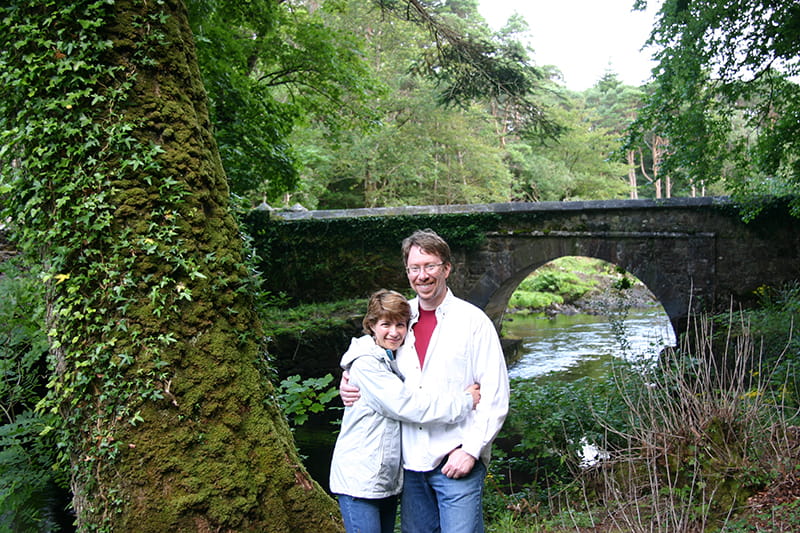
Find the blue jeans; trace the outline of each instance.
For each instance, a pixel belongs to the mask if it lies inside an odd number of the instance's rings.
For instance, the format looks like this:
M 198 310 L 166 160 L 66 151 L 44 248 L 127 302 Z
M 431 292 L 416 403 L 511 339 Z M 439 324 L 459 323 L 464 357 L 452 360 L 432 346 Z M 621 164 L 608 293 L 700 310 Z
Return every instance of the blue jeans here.
M 396 519 L 397 503 L 397 495 L 379 499 L 373 499 L 359 498 L 341 494 L 337 496 L 345 527 L 347 533 L 393 533 Z
M 404 486 L 401 501 L 401 527 L 403 533 L 483 533 L 482 496 L 486 468 L 479 459 L 473 469 L 467 476 L 459 479 L 451 479 L 442 474 L 441 469 L 444 463 L 430 472 L 417 472 L 404 470 Z

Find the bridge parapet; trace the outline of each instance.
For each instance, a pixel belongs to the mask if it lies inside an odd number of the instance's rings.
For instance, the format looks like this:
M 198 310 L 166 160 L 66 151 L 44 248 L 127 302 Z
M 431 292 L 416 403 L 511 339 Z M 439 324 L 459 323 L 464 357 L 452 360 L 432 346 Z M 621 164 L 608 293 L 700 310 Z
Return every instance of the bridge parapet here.
M 404 290 L 407 286 L 399 255 L 400 241 L 415 229 L 430 227 L 446 237 L 454 253 L 454 269 L 449 282 L 455 293 L 483 308 L 499 327 L 510 295 L 527 275 L 549 261 L 566 255 L 601 258 L 625 269 L 643 281 L 663 305 L 677 332 L 684 331 L 689 314 L 700 310 L 719 311 L 734 305 L 749 306 L 754 300 L 754 290 L 763 285 L 777 286 L 800 277 L 800 225 L 783 205 L 777 204 L 749 223 L 742 222 L 738 211 L 728 198 L 708 197 L 659 200 L 627 200 L 398 207 L 363 209 L 270 213 L 271 224 L 292 238 L 285 238 L 280 268 L 306 270 L 305 277 L 293 280 L 297 287 L 308 287 L 308 293 L 323 300 L 327 282 L 333 299 L 342 298 L 342 289 L 352 297 L 362 297 L 380 286 Z M 313 272 L 315 259 L 321 264 L 318 274 L 328 274 L 328 280 L 319 280 Z M 304 259 L 304 264 L 292 264 L 292 252 Z M 265 269 L 268 279 L 275 266 Z M 352 277 L 351 286 L 342 277 Z

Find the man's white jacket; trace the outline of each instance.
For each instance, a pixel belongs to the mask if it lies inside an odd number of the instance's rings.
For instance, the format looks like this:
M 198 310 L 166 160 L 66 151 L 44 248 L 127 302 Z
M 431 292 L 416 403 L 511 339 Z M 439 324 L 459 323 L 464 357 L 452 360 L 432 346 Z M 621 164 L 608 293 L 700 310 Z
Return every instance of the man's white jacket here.
M 407 339 L 397 352 L 397 362 L 407 387 L 426 394 L 443 391 L 454 393 L 474 383 L 480 383 L 481 400 L 476 409 L 459 421 L 423 424 L 407 423 L 402 424 L 404 468 L 425 473 L 438 467 L 451 451 L 459 447 L 488 466 L 491 455 L 491 445 L 501 428 L 508 411 L 509 397 L 509 384 L 506 363 L 498 335 L 493 323 L 481 309 L 457 297 L 448 289 L 446 297 L 436 310 L 437 324 L 429 344 L 422 369 L 414 345 L 413 325 L 419 318 L 419 298 L 411 299 L 412 316 Z

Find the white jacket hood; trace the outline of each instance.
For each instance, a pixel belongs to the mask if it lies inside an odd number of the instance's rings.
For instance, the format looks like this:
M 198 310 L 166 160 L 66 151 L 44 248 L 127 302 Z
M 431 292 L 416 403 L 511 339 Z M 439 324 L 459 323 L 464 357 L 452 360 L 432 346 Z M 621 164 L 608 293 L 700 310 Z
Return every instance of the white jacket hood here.
M 367 356 L 371 356 L 382 360 L 386 355 L 386 350 L 375 343 L 374 338 L 368 335 L 365 335 L 360 337 L 351 339 L 350 346 L 341 358 L 340 365 L 343 369 L 349 369 L 352 364 L 358 357 Z

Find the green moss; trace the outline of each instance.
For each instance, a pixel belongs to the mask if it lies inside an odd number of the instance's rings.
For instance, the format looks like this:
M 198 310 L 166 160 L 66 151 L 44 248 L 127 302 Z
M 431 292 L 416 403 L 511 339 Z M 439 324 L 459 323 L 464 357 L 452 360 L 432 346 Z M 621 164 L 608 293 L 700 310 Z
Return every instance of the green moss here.
M 264 281 L 265 289 L 277 295 L 284 294 L 290 304 L 344 300 L 356 296 L 366 297 L 379 287 L 401 287 L 408 284 L 402 269 L 401 240 L 416 230 L 430 227 L 444 237 L 453 250 L 473 250 L 484 241 L 486 233 L 497 229 L 501 217 L 492 213 L 453 214 L 388 217 L 360 217 L 336 219 L 308 219 L 289 222 L 270 218 L 267 211 L 254 210 L 247 214 L 245 222 L 261 261 L 258 270 L 271 273 Z
M 308 476 L 299 461 L 288 425 L 272 399 L 274 392 L 256 368 L 264 338 L 249 296 L 237 227 L 227 210 L 228 191 L 208 124 L 205 101 L 183 3 L 120 2 L 52 3 L 31 7 L 22 1 L 3 11 L 2 24 L 21 49 L 17 55 L 5 55 L 3 75 L 14 75 L 37 99 L 20 100 L 0 87 L 13 121 L 24 118 L 25 138 L 5 138 L 36 186 L 13 196 L 28 234 L 27 252 L 53 266 L 46 274 L 53 380 L 44 408 L 60 415 L 57 448 L 70 462 L 78 526 L 81 531 L 340 531 L 335 502 Z M 60 66 L 43 42 L 77 66 L 66 79 L 58 73 Z M 50 74 L 61 76 L 65 84 L 53 84 Z M 30 150 L 48 149 L 35 157 Z
M 348 299 L 340 301 L 298 305 L 290 308 L 274 306 L 264 308 L 263 317 L 267 326 L 269 335 L 287 335 L 299 338 L 309 332 L 345 328 L 355 320 L 359 321 L 365 312 L 367 303 L 367 299 Z

